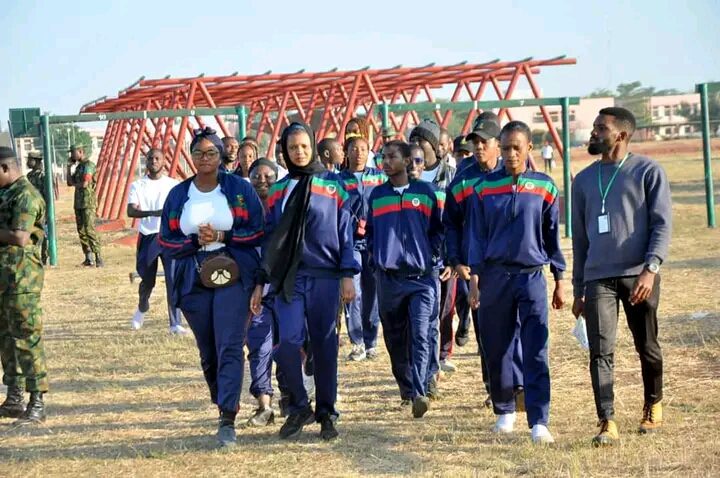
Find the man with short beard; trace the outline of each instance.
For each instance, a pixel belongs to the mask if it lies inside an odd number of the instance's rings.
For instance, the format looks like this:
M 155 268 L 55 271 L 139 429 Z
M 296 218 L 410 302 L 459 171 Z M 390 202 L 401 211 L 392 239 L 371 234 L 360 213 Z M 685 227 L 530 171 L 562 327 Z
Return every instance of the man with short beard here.
M 237 156 L 239 149 L 239 144 L 236 138 L 230 136 L 222 137 L 222 141 L 224 148 L 224 152 L 220 169 L 226 171 L 234 171 L 236 167 Z
M 592 155 L 602 155 L 600 159 L 576 175 L 572 189 L 573 274 L 574 316 L 585 315 L 590 349 L 590 370 L 600 431 L 593 439 L 594 446 L 617 445 L 619 436 L 614 417 L 614 353 L 618 319 L 618 305 L 622 303 L 640 360 L 644 390 L 644 403 L 639 433 L 647 433 L 657 431 L 662 425 L 662 391 L 663 360 L 658 338 L 657 312 L 660 293 L 660 266 L 667 258 L 671 234 L 672 210 L 669 183 L 661 166 L 649 158 L 629 152 L 629 143 L 636 127 L 634 115 L 624 108 L 610 107 L 601 110 L 593 125 L 588 151 Z

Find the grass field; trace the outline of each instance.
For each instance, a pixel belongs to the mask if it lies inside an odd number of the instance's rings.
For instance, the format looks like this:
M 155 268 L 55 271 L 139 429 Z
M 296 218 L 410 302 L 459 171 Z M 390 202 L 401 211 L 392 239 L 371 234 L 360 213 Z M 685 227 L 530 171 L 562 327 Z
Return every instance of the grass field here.
M 386 351 L 374 362 L 347 363 L 348 346 L 340 350 L 340 440 L 327 444 L 318 439 L 319 426 L 309 426 L 299 442 L 287 443 L 277 439 L 278 424 L 259 430 L 239 430 L 239 447 L 227 453 L 214 450 L 215 410 L 209 400 L 193 338 L 168 336 L 163 294 L 158 290 L 154 295 L 144 329 L 133 333 L 128 324 L 136 306 L 136 285 L 129 285 L 128 274 L 134 267 L 134 249 L 110 243 L 128 232 L 104 233 L 106 268 L 88 271 L 77 266 L 82 260 L 71 216 L 71 192 L 63 190 L 58 216 L 60 267 L 48 271 L 43 298 L 45 329 L 51 391 L 46 397 L 49 417 L 45 425 L 25 432 L 10 428 L 10 421 L 0 422 L 0 476 L 241 476 L 276 475 L 331 476 L 390 475 L 507 476 L 711 476 L 720 474 L 720 381 L 720 232 L 706 228 L 702 161 L 699 141 L 635 146 L 636 153 L 651 148 L 672 179 L 674 228 L 670 259 L 663 268 L 660 331 L 665 359 L 665 428 L 654 437 L 635 434 L 643 405 L 639 364 L 627 326 L 620 326 L 616 359 L 616 405 L 622 445 L 611 449 L 592 449 L 590 439 L 597 429 L 586 355 L 570 334 L 574 322 L 568 308 L 551 312 L 551 370 L 552 384 L 551 427 L 557 442 L 553 448 L 533 448 L 521 414 L 515 437 L 501 439 L 489 432 L 495 418 L 482 405 L 484 395 L 474 343 L 457 349 L 454 359 L 460 370 L 440 382 L 443 397 L 421 421 L 412 419 L 407 409 L 401 410 Z M 238 421 L 249 415 L 254 407 L 246 382 Z M 573 152 L 576 172 L 589 159 L 581 152 Z M 570 264 L 570 241 L 562 240 Z M 566 300 L 571 301 L 571 288 L 568 283 Z M 560 171 L 555 178 L 562 186 Z

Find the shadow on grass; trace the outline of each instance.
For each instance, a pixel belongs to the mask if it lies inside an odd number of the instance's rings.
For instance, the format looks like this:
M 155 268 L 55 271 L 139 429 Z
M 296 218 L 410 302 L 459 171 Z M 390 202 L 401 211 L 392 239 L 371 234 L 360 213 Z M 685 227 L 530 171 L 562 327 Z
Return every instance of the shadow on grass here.
M 720 268 L 720 256 L 715 257 L 709 257 L 680 260 L 670 260 L 665 267 L 672 269 L 688 269 L 692 268 L 705 269 L 713 269 Z

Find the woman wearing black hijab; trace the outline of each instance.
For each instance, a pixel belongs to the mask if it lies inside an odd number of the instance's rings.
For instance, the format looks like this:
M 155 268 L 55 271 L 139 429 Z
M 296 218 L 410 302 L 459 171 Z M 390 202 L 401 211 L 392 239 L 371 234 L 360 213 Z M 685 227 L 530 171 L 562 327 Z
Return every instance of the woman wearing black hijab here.
M 285 375 L 291 396 L 288 418 L 280 431 L 280 438 L 297 438 L 306 424 L 316 421 L 321 424 L 321 437 L 326 440 L 335 439 L 338 434 L 334 426 L 338 414 L 336 410 L 338 338 L 336 328 L 336 315 L 341 299 L 346 303 L 353 300 L 355 293 L 352 278 L 360 269 L 353 257 L 353 227 L 348 194 L 339 176 L 326 170 L 317 158 L 314 133 L 306 124 L 292 123 L 282 132 L 281 145 L 290 173 L 271 188 L 268 195 L 265 233 L 266 237 L 262 252 L 262 266 L 251 302 L 253 313 L 261 313 L 262 284 L 269 282 L 276 296 L 275 307 L 279 325 L 279 344 L 275 352 L 278 365 Z M 312 410 L 303 384 L 302 369 L 302 347 L 307 333 L 310 339 L 315 363 L 316 411 Z

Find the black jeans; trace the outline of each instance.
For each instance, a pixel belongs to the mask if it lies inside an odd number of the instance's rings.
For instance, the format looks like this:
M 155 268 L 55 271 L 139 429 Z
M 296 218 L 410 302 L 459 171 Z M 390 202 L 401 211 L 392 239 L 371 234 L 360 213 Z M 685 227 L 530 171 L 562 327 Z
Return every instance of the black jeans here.
M 589 282 L 586 286 L 585 313 L 590 350 L 590 370 L 597 412 L 600 420 L 613 419 L 614 413 L 613 401 L 614 397 L 613 387 L 614 355 L 617 331 L 619 303 L 622 302 L 634 343 L 640 358 L 644 392 L 644 400 L 646 404 L 653 404 L 662 400 L 662 354 L 658 339 L 658 329 L 657 314 L 660 292 L 660 276 L 656 275 L 653 291 L 649 298 L 641 304 L 630 305 L 629 298 L 637 276 L 610 278 Z

